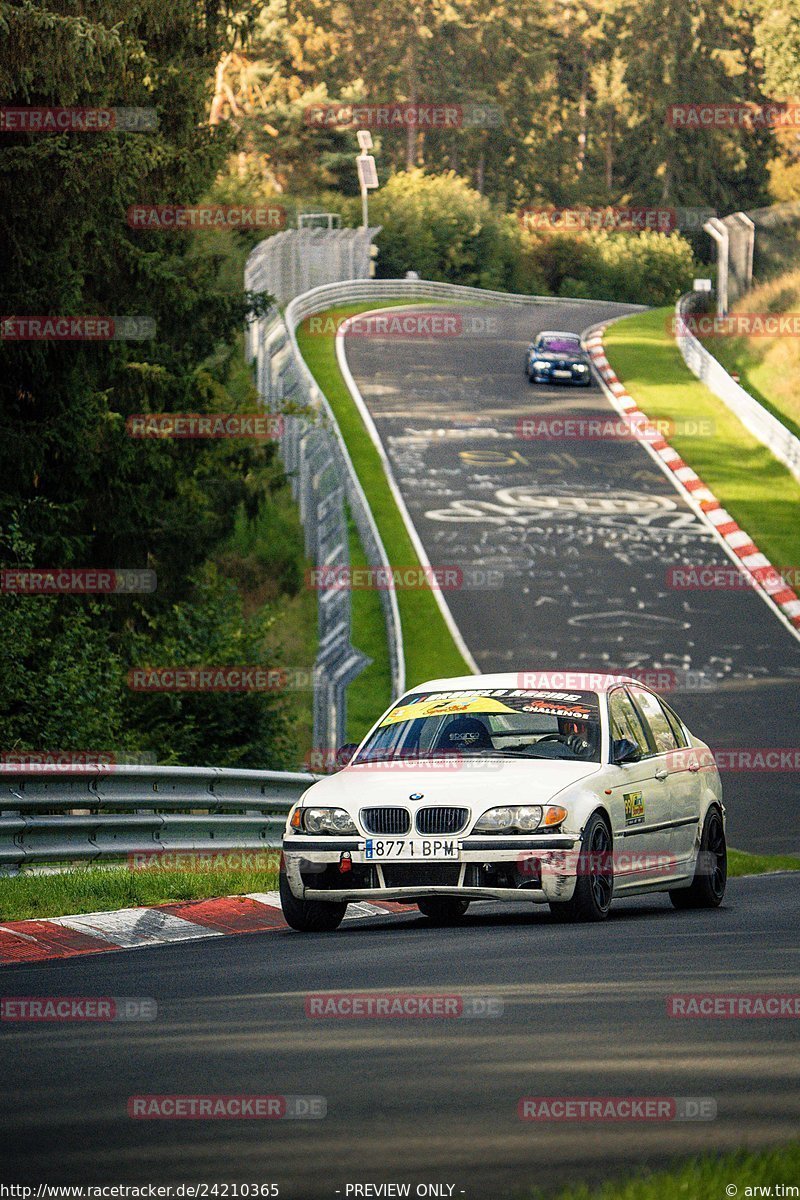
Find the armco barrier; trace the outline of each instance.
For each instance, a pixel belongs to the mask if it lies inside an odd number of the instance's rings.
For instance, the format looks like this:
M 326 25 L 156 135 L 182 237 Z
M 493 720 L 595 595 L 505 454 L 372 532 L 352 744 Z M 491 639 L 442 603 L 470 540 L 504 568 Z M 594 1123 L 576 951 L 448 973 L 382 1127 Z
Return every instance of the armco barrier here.
M 772 452 L 774 456 L 786 466 L 796 479 L 800 482 L 800 440 L 730 376 L 724 368 L 690 331 L 685 320 L 697 298 L 697 293 L 687 293 L 678 300 L 676 307 L 676 339 L 681 355 L 689 368 L 734 414 L 750 432 Z
M 6 766 L 0 774 L 0 871 L 14 870 L 25 864 L 77 861 L 91 862 L 123 857 L 135 851 L 173 851 L 218 852 L 230 849 L 256 850 L 279 845 L 286 813 L 318 776 L 299 772 L 278 772 L 216 768 L 113 765 L 52 774 Z

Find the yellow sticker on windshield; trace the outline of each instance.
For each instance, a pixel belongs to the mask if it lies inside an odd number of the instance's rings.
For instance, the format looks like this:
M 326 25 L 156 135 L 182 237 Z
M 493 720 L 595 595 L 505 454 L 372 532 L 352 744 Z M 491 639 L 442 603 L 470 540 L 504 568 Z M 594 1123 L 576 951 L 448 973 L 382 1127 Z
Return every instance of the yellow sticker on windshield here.
M 599 719 L 596 694 L 587 692 L 570 693 L 550 690 L 491 688 L 472 691 L 421 693 L 409 698 L 409 702 L 397 706 L 381 722 L 382 727 L 416 719 L 456 714 L 531 714 L 586 721 Z
M 389 713 L 382 723 L 383 726 L 419 718 L 462 713 L 510 713 L 518 711 L 498 700 L 484 696 L 477 696 L 466 700 L 462 694 L 458 696 L 440 696 L 419 702 L 397 707 Z

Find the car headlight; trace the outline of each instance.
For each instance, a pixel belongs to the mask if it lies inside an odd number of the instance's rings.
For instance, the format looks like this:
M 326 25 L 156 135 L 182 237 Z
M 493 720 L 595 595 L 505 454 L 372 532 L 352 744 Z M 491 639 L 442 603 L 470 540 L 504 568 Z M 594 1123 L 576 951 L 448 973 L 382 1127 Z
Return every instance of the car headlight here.
M 475 832 L 497 833 L 512 832 L 529 832 L 538 828 L 542 817 L 542 806 L 513 806 L 491 808 L 481 816 L 474 827 Z
M 540 806 L 520 806 L 498 807 L 487 810 L 479 819 L 474 827 L 473 832 L 490 833 L 529 833 L 543 826 L 548 829 L 553 829 L 561 825 L 568 815 L 567 810 L 559 806 L 551 805 L 544 808 Z
M 357 834 L 357 829 L 350 816 L 343 808 L 322 808 L 308 807 L 299 810 L 302 814 L 303 830 L 308 833 L 341 835 Z
M 549 363 L 544 360 L 537 360 L 539 359 L 533 361 L 532 366 L 537 369 L 544 369 L 548 367 Z
M 588 367 L 584 364 L 574 364 L 574 370 L 578 371 L 583 372 L 587 371 Z

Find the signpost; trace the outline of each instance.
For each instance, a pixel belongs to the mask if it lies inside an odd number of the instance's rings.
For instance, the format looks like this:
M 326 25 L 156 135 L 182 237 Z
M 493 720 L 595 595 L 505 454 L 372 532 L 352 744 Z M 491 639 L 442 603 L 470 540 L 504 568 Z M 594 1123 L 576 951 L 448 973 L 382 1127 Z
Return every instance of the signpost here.
M 372 137 L 370 131 L 360 129 L 357 133 L 358 141 L 361 152 L 356 159 L 362 202 L 362 225 L 364 229 L 368 229 L 368 189 L 376 189 L 379 185 L 374 157 L 366 152 L 372 148 Z

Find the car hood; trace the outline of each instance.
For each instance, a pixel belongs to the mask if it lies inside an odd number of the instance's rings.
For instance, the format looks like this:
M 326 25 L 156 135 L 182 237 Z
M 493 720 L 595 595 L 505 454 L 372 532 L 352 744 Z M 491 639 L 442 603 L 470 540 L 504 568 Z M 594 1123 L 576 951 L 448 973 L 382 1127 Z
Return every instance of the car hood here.
M 510 804 L 546 804 L 567 787 L 587 778 L 601 769 L 599 763 L 562 760 L 467 759 L 456 762 L 432 759 L 428 762 L 352 765 L 316 783 L 304 796 L 303 805 L 341 806 L 353 812 L 363 806 L 401 805 L 413 812 L 420 808 L 442 804 L 468 806 L 476 817 L 492 806 Z M 421 795 L 420 800 L 410 801 L 410 795 Z

